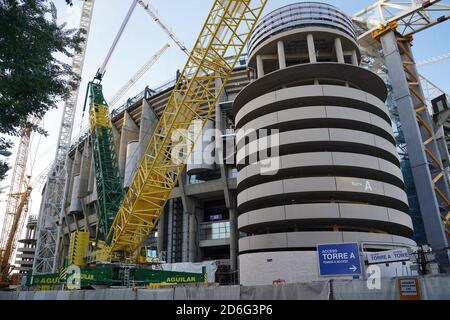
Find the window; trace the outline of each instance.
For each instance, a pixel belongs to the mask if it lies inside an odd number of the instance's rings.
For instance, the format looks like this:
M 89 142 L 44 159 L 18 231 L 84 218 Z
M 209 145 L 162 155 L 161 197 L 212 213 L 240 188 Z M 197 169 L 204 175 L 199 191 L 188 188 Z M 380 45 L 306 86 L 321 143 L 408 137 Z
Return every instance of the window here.
M 200 240 L 211 240 L 228 239 L 230 236 L 230 222 L 228 221 L 221 221 L 223 222 L 218 222 L 202 223 L 200 226 Z

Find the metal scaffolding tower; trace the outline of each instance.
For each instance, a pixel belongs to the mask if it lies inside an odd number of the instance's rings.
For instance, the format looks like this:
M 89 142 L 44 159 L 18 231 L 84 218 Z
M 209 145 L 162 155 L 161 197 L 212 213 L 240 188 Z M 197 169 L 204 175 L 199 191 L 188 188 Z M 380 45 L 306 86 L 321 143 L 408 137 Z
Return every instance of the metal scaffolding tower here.
M 448 265 L 450 258 L 448 251 L 449 240 L 445 230 L 444 221 L 450 210 L 450 196 L 448 175 L 440 153 L 440 147 L 435 135 L 433 121 L 430 115 L 411 49 L 412 35 L 449 19 L 450 15 L 450 5 L 438 0 L 432 0 L 424 1 L 412 0 L 399 4 L 393 1 L 381 0 L 354 15 L 353 20 L 363 31 L 358 40 L 371 53 L 376 57 L 382 50 L 382 56 L 392 85 L 394 101 L 398 108 L 402 129 L 405 139 L 412 171 L 428 242 L 436 250 L 440 250 L 439 261 Z
M 6 281 L 11 269 L 12 260 L 17 242 L 21 232 L 23 223 L 25 220 L 26 210 L 23 210 L 27 203 L 29 192 L 27 188 L 27 178 L 25 174 L 30 147 L 30 139 L 32 130 L 29 128 L 23 128 L 21 136 L 11 179 L 11 184 L 8 197 L 6 210 L 3 222 L 2 230 L 0 236 L 0 285 Z
M 64 192 L 67 178 L 67 174 L 65 164 L 69 149 L 73 126 L 75 112 L 78 95 L 78 88 L 73 91 L 65 102 L 60 129 L 55 159 L 46 184 L 44 194 L 42 199 L 43 203 L 39 216 L 37 230 L 37 238 L 36 253 L 33 266 L 33 274 L 38 274 L 54 272 L 57 270 L 57 247 L 59 228 L 60 215 L 63 211 L 64 207 Z M 81 50 L 74 53 L 72 64 L 72 71 L 81 77 L 87 46 L 87 41 L 90 29 L 94 4 L 95 0 L 85 0 L 83 3 L 80 25 L 80 29 L 84 30 L 84 40 L 81 46 Z

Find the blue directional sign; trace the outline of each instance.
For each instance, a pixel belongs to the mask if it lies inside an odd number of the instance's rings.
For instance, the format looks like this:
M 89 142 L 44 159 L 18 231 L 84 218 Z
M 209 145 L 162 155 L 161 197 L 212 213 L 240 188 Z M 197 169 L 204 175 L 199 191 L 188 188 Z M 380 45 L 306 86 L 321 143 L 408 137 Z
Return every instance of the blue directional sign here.
M 339 244 L 321 244 L 317 246 L 320 274 L 321 276 L 344 275 L 361 275 L 361 267 L 359 253 L 359 248 L 357 243 L 341 243 Z

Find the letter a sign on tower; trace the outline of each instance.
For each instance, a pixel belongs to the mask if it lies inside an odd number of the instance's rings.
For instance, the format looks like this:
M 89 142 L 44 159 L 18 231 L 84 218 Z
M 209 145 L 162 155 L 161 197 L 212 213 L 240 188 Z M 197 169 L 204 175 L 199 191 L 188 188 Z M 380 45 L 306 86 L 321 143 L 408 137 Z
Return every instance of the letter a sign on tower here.
M 320 276 L 354 275 L 361 275 L 361 267 L 359 253 L 359 248 L 357 243 L 341 243 L 339 244 L 319 244 L 317 248 Z

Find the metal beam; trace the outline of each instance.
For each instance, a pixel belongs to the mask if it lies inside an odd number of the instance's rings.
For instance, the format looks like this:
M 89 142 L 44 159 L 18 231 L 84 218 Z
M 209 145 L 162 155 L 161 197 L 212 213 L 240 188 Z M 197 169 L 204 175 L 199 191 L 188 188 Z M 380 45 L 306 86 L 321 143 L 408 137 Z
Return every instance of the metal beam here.
M 416 189 L 428 241 L 433 248 L 440 249 L 448 247 L 448 240 L 443 221 L 450 208 L 448 201 L 450 193 L 446 176 L 443 172 L 441 156 L 435 139 L 433 130 L 429 131 L 433 126 L 431 117 L 428 112 L 410 47 L 409 40 L 398 35 L 393 30 L 381 36 L 380 40 L 383 49 L 386 66 L 388 70 L 393 90 L 394 100 L 397 106 L 407 147 Z M 439 258 L 442 263 L 449 263 L 449 255 L 441 255 Z
M 54 164 L 48 178 L 44 194 L 42 199 L 43 203 L 42 209 L 39 214 L 36 236 L 37 240 L 36 251 L 33 266 L 33 274 L 51 273 L 57 271 L 57 260 L 58 242 L 61 232 L 61 226 L 59 222 L 64 214 L 64 195 L 62 191 L 65 190 L 67 175 L 65 164 L 69 151 L 78 94 L 78 88 L 73 91 L 65 102 L 63 111 Z M 72 62 L 72 70 L 77 76 L 81 76 L 87 47 L 87 41 L 90 29 L 94 4 L 95 0 L 84 0 L 80 22 L 80 29 L 84 29 L 85 33 L 81 34 L 84 38 L 79 51 L 74 54 Z

